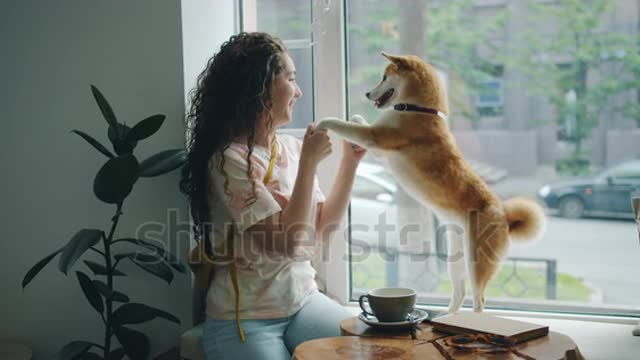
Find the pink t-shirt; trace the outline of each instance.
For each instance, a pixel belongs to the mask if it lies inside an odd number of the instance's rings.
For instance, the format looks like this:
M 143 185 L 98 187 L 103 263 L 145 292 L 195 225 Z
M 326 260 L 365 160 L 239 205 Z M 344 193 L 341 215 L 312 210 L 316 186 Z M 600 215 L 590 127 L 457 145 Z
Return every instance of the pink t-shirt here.
M 302 142 L 290 135 L 277 135 L 279 149 L 270 181 L 264 185 L 263 180 L 268 168 L 271 150 L 255 145 L 252 155 L 252 176 L 255 180 L 255 201 L 247 205 L 247 201 L 252 195 L 252 185 L 247 174 L 248 165 L 246 158 L 248 146 L 234 142 L 224 153 L 224 170 L 228 180 L 226 193 L 224 187 L 225 178 L 219 171 L 219 156 L 212 157 L 209 168 L 211 185 L 209 201 L 213 226 L 211 237 L 213 247 L 224 241 L 224 225 L 234 221 L 237 229 L 234 241 L 240 299 L 240 318 L 251 319 L 280 318 L 292 315 L 303 306 L 308 296 L 318 291 L 314 269 L 310 263 L 316 249 L 315 238 L 305 239 L 304 246 L 300 247 L 292 258 L 247 247 L 251 240 L 244 235 L 245 230 L 264 219 L 283 210 L 291 196 L 296 179 Z M 207 315 L 214 319 L 235 319 L 235 295 L 228 266 L 218 266 L 215 270 L 211 285 L 207 295 Z M 315 224 L 318 206 L 325 199 L 315 178 L 310 223 Z

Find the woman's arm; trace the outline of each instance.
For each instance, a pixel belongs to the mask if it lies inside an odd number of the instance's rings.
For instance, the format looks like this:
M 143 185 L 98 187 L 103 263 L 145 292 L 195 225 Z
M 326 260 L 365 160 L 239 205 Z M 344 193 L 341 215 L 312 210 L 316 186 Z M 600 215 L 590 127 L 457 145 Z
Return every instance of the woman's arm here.
M 345 141 L 343 145 L 344 151 L 344 155 L 341 162 L 336 179 L 326 200 L 322 205 L 319 218 L 317 222 L 317 234 L 322 241 L 329 239 L 332 233 L 340 228 L 340 224 L 344 218 L 347 208 L 351 199 L 351 193 L 358 164 L 366 152 L 363 148 L 357 146 L 353 147 L 351 143 Z
M 254 246 L 258 246 L 258 249 L 288 255 L 292 254 L 296 247 L 300 245 L 305 239 L 312 238 L 314 227 L 310 220 L 311 208 L 315 170 L 314 166 L 300 164 L 296 180 L 291 197 L 286 205 L 281 212 L 275 214 L 255 224 L 247 229 L 246 233 L 250 235 L 253 241 Z
M 331 151 L 331 144 L 325 131 L 314 132 L 311 125 L 307 130 L 302 147 L 297 176 L 290 199 L 281 212 L 273 215 L 255 224 L 247 229 L 247 233 L 251 236 L 253 245 L 262 250 L 284 254 L 292 255 L 295 249 L 306 240 L 313 239 L 315 228 L 310 218 L 314 185 L 314 178 L 319 162 L 328 156 Z

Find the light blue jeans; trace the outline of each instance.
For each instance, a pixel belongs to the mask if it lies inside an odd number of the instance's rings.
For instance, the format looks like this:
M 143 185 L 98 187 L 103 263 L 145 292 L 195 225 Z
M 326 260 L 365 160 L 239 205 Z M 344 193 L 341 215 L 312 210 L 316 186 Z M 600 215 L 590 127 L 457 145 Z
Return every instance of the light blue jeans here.
M 245 343 L 241 342 L 235 320 L 219 320 L 207 319 L 204 326 L 203 339 L 203 345 L 207 360 L 233 359 L 270 360 L 279 360 L 290 359 L 296 346 L 305 341 L 324 337 L 339 336 L 340 332 L 339 324 L 343 320 L 353 316 L 352 312 L 320 293 L 315 293 L 309 300 L 297 313 L 289 317 L 273 319 L 240 320 L 246 337 Z

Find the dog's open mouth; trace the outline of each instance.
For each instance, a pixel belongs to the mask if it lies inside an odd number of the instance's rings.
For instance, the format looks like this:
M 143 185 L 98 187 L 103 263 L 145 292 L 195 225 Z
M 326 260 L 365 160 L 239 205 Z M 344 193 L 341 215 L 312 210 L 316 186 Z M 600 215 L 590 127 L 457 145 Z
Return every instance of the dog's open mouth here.
M 380 107 L 384 106 L 392 96 L 394 93 L 394 89 L 392 88 L 383 93 L 379 98 L 374 101 L 374 105 L 379 108 Z

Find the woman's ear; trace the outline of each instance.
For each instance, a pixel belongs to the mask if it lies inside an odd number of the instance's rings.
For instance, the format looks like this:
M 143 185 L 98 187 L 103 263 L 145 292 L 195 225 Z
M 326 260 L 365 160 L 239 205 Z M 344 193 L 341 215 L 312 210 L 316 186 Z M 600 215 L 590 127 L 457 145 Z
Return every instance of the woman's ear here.
M 383 51 L 382 50 L 381 55 L 388 59 L 388 60 L 400 68 L 409 68 L 409 63 L 407 59 L 405 57 L 401 56 L 392 55 L 388 54 Z

